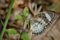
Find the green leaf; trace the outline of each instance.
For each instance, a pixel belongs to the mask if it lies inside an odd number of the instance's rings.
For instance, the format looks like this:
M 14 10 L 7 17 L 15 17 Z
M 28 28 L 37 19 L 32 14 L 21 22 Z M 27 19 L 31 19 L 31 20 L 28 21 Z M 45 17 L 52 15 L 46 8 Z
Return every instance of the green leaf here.
M 18 14 L 17 13 L 16 17 L 18 20 L 22 20 L 22 16 Z
M 8 29 L 5 31 L 9 34 L 18 34 L 18 32 L 14 29 Z
M 23 11 L 25 17 L 28 15 L 29 11 L 27 7 L 25 7 Z
M 21 36 L 22 39 L 24 40 L 28 40 L 29 38 L 28 39 L 28 34 L 25 32 L 23 32 Z

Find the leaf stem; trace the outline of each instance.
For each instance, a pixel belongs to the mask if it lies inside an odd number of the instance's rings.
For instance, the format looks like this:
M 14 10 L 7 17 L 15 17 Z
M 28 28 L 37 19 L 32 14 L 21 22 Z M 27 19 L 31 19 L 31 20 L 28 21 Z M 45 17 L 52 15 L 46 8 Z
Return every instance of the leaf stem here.
M 3 36 L 7 26 L 8 22 L 12 9 L 14 2 L 14 0 L 12 0 L 8 11 L 5 22 L 4 23 L 3 29 L 1 34 L 0 35 L 0 40 L 2 40 Z

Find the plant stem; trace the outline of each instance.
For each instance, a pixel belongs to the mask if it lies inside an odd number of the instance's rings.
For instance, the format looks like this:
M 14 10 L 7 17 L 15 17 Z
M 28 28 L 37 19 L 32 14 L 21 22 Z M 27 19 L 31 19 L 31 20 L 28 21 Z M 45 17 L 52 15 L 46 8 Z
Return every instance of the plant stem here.
M 3 29 L 1 34 L 0 35 L 0 40 L 2 40 L 3 36 L 7 26 L 8 22 L 12 9 L 14 2 L 14 0 L 12 0 L 8 11 L 5 22 L 4 23 Z
M 1 21 L 2 25 L 4 26 L 2 19 Z
M 8 40 L 10 40 L 9 34 L 7 34 L 8 36 Z

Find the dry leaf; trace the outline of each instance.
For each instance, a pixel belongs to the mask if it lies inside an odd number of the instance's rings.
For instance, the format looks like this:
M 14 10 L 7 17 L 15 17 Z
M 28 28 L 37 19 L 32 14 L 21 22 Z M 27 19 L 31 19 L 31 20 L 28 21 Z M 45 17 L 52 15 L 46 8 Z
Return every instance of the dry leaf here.
M 22 0 L 15 0 L 13 7 L 15 9 L 19 7 L 17 6 L 24 3 L 24 1 Z

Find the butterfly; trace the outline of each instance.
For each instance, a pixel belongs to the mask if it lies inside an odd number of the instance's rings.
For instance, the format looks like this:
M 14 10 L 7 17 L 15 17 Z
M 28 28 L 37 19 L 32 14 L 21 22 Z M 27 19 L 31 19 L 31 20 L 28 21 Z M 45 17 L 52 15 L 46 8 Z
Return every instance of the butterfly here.
M 53 20 L 54 22 L 55 16 L 55 12 L 51 11 L 47 12 L 48 11 L 44 11 L 42 12 L 38 15 L 41 20 L 40 21 L 32 19 L 30 22 L 31 26 L 32 33 L 34 34 L 38 34 L 42 33 L 45 29 L 46 26 L 50 24 L 52 24 Z

